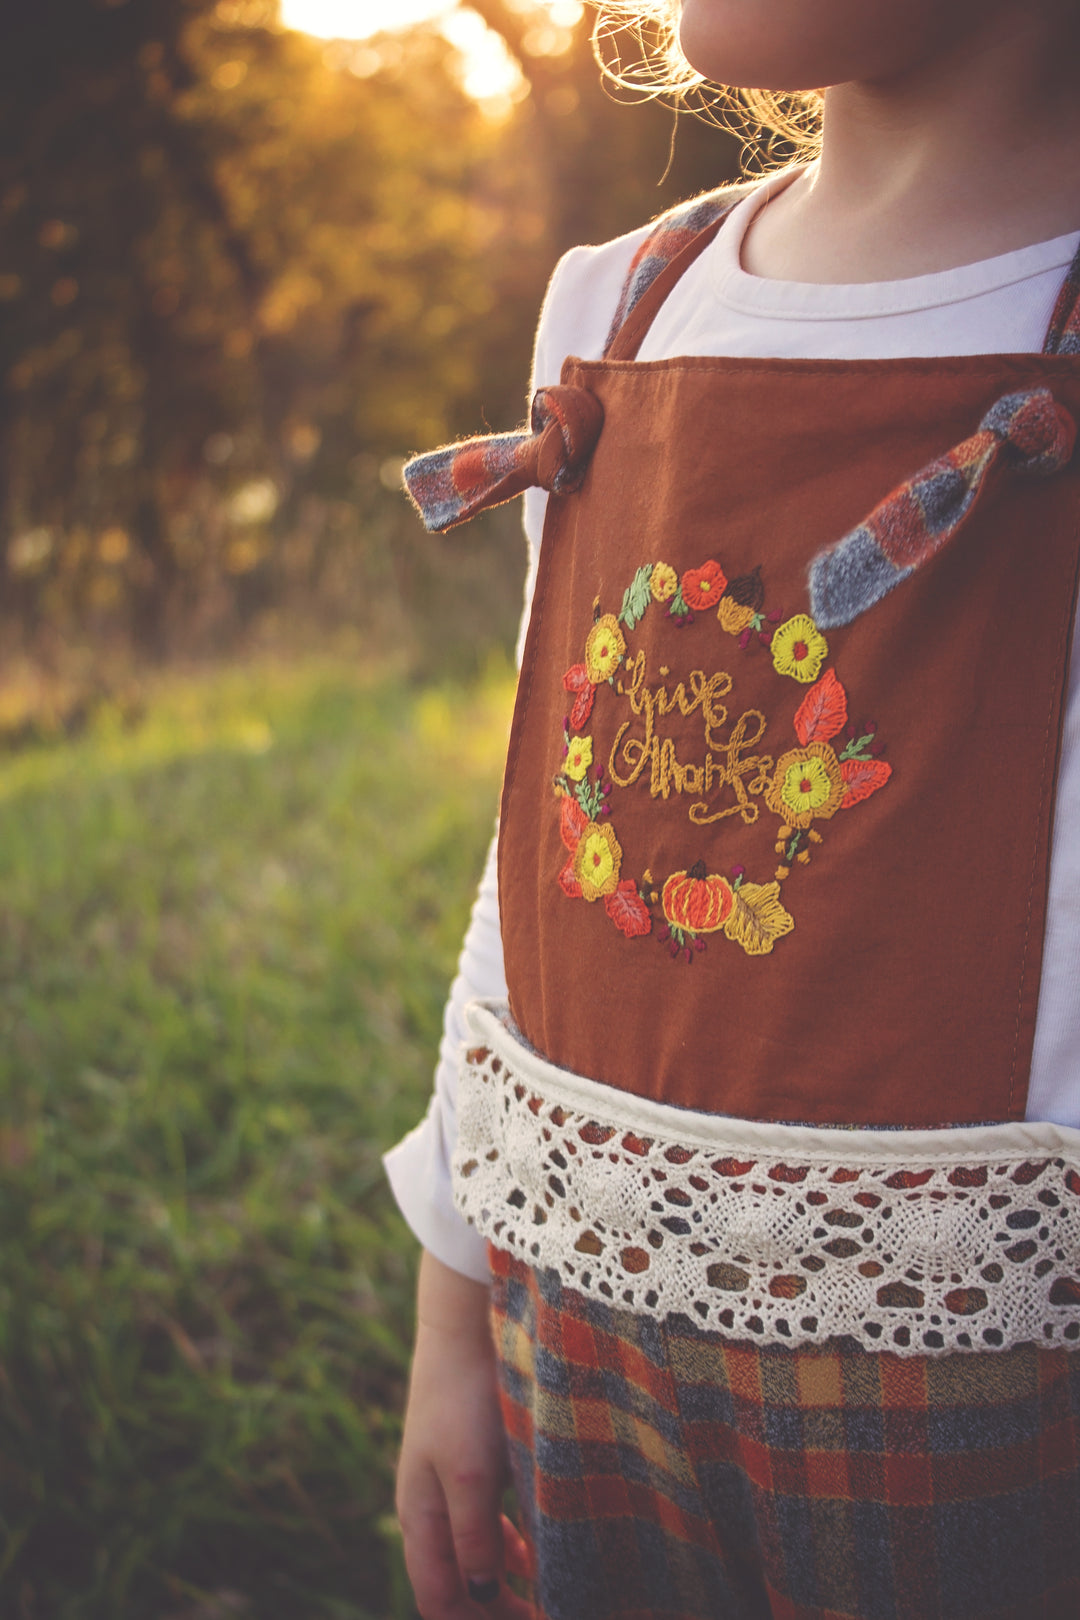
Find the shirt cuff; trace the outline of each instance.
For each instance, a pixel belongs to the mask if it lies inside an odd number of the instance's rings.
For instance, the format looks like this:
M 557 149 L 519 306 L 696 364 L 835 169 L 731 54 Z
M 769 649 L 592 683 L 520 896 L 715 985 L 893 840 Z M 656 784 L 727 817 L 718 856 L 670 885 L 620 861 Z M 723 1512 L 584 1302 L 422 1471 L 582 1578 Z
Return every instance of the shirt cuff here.
M 443 1143 L 442 1116 L 435 1097 L 424 1120 L 383 1157 L 383 1164 L 396 1202 L 409 1227 L 425 1249 L 446 1266 L 484 1285 L 490 1282 L 486 1242 L 459 1213 L 452 1203 L 451 1186 L 446 1173 L 447 1151 Z

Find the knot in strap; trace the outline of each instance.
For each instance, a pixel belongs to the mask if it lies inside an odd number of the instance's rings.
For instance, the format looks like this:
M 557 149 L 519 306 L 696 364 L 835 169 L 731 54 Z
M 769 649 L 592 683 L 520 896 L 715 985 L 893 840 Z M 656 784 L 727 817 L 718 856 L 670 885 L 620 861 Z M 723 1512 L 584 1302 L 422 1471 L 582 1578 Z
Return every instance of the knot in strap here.
M 1072 458 L 1078 428 L 1070 412 L 1056 401 L 1049 389 L 1042 388 L 1006 395 L 997 401 L 980 423 L 980 431 L 989 431 L 1011 452 L 1018 470 L 1037 476 L 1049 476 L 1060 470 Z
M 898 486 L 853 531 L 814 559 L 809 571 L 811 612 L 822 629 L 849 624 L 924 564 L 956 536 L 990 482 L 990 473 L 1000 465 L 1023 474 L 1045 477 L 1063 470 L 1074 453 L 1077 430 L 1073 417 L 1045 387 L 1004 395 L 986 412 L 975 434 Z
M 569 493 L 579 488 L 603 426 L 604 414 L 600 400 L 588 390 L 576 386 L 556 385 L 536 391 L 531 406 L 532 443 L 535 447 L 536 471 L 534 483 L 552 493 Z
M 442 532 L 535 486 L 561 495 L 579 488 L 603 425 L 604 410 L 598 398 L 587 389 L 563 384 L 537 390 L 531 405 L 530 430 L 471 439 L 411 459 L 402 471 L 406 489 L 429 531 Z

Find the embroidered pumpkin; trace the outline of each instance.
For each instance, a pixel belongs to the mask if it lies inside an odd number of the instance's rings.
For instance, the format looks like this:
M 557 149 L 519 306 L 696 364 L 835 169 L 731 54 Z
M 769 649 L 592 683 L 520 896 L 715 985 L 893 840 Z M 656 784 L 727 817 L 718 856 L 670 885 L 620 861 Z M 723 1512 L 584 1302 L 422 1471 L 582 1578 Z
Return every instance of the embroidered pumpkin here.
M 690 870 L 674 873 L 665 882 L 662 893 L 663 912 L 668 922 L 682 931 L 694 934 L 714 932 L 722 928 L 731 912 L 734 902 L 733 890 L 722 876 L 707 873 L 704 862 L 698 861 Z

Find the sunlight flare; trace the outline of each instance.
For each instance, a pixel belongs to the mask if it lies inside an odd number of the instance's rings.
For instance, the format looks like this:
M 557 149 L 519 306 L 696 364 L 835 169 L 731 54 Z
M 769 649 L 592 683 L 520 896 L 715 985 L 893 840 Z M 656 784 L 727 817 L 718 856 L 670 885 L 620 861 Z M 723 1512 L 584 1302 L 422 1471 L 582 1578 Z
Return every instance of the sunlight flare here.
M 326 40 L 366 40 L 380 33 L 398 32 L 424 22 L 436 23 L 444 36 L 461 55 L 463 89 L 476 101 L 494 106 L 516 100 L 524 91 L 522 75 L 499 35 L 485 25 L 477 13 L 450 0 L 393 0 L 392 11 L 385 0 L 282 0 L 281 19 L 286 27 Z
M 385 0 L 282 0 L 281 19 L 286 27 L 323 39 L 363 39 L 379 32 L 405 28 L 435 17 L 450 9 L 445 0 L 392 0 L 392 5 Z

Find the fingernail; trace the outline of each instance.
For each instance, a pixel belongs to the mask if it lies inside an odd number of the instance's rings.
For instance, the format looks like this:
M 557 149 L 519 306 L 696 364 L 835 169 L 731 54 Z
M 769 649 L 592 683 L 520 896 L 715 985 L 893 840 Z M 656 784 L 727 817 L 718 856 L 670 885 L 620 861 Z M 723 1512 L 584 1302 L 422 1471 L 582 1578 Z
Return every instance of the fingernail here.
M 495 1600 L 499 1592 L 500 1583 L 497 1577 L 487 1578 L 467 1578 L 467 1588 L 470 1599 L 481 1604 L 490 1604 Z

